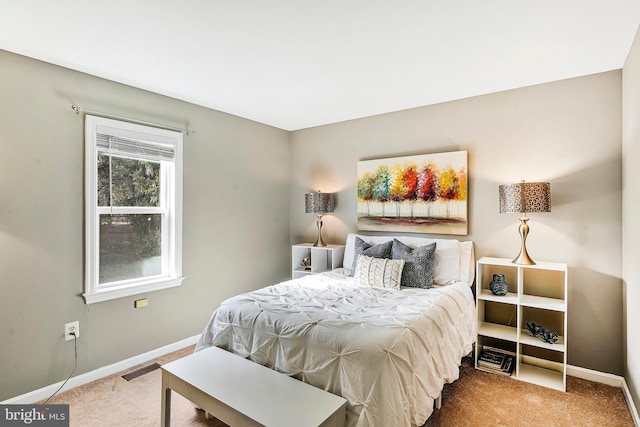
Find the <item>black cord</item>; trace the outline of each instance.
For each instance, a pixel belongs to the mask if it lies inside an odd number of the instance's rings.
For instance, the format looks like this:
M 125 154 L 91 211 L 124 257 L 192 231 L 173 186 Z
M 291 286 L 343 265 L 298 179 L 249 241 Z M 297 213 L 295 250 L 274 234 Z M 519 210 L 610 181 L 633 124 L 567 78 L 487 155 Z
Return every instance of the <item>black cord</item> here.
M 71 331 L 71 335 L 73 335 L 74 339 L 74 367 L 72 372 L 71 373 L 59 388 L 47 399 L 42 403 L 46 405 L 48 401 L 52 398 L 60 391 L 73 375 L 75 373 L 77 366 L 77 337 L 75 333 Z

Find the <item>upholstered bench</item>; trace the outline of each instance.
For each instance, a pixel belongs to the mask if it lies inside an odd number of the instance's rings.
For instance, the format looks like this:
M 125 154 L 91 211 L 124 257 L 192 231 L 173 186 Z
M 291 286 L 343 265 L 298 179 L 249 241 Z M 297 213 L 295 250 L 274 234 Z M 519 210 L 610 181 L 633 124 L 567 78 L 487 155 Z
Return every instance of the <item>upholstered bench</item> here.
M 161 426 L 170 427 L 171 390 L 175 391 L 228 425 L 233 426 L 302 427 L 343 427 L 345 423 L 347 401 L 343 398 L 327 392 L 216 347 L 211 347 L 162 366 L 162 405 Z

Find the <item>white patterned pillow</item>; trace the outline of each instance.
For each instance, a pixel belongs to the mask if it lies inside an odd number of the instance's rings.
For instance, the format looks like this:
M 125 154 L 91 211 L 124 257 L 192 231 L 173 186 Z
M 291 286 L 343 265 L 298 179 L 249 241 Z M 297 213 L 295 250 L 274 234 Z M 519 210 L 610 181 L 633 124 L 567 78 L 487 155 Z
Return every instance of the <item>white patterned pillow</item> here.
M 363 255 L 358 255 L 354 274 L 355 282 L 360 285 L 387 288 L 400 289 L 400 284 L 405 261 L 382 258 L 376 258 Z

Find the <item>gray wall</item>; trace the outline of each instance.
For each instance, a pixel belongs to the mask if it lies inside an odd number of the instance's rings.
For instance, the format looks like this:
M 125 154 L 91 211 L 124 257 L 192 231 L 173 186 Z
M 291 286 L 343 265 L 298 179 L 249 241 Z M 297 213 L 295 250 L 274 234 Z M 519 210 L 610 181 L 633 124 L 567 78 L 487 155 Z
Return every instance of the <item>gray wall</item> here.
M 623 70 L 623 183 L 623 268 L 624 289 L 625 305 L 625 378 L 636 405 L 640 408 L 640 261 L 640 247 L 638 243 L 640 239 L 640 227 L 636 224 L 640 216 L 640 193 L 635 185 L 640 182 L 640 113 L 640 30 L 636 35 L 635 40 Z
M 290 133 L 257 123 L 2 51 L 0 51 L 0 148 L 0 340 L 0 401 L 64 380 L 73 367 L 73 343 L 63 341 L 63 323 L 80 320 L 77 375 L 200 333 L 215 307 L 226 297 L 286 278 L 289 273 L 289 231 Z M 188 123 L 198 133 L 184 138 L 184 225 L 183 272 L 186 279 L 181 287 L 148 294 L 149 307 L 134 310 L 132 297 L 85 306 L 81 295 L 83 291 L 83 119 L 70 110 L 71 103 L 140 119 L 182 126 Z
M 525 181 L 551 181 L 553 209 L 551 213 L 529 215 L 531 230 L 527 247 L 533 259 L 568 263 L 570 269 L 568 354 L 569 364 L 616 374 L 623 374 L 622 333 L 621 178 L 621 71 L 616 71 L 372 117 L 298 131 L 292 134 L 291 242 L 314 241 L 314 218 L 303 211 L 303 194 L 309 190 L 336 191 L 338 204 L 336 214 L 324 216 L 323 236 L 330 243 L 342 242 L 348 232 L 356 229 L 356 170 L 357 160 L 460 150 L 468 150 L 469 190 L 469 235 L 464 238 L 475 240 L 476 256 L 514 257 L 519 250 L 518 215 L 498 214 L 498 184 Z

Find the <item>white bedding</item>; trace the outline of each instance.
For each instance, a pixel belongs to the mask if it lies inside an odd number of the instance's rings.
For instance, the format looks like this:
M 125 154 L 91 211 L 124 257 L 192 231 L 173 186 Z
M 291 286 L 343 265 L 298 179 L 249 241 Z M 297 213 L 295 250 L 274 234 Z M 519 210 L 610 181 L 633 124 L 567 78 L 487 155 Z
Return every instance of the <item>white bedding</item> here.
M 214 312 L 197 345 L 196 351 L 212 346 L 223 348 L 347 399 L 347 426 L 421 426 L 433 411 L 433 400 L 438 397 L 444 384 L 458 379 L 460 359 L 471 351 L 476 332 L 474 301 L 469 283 L 461 282 L 431 289 L 406 288 L 397 290 L 356 285 L 352 278 L 332 272 L 285 282 L 228 299 Z

